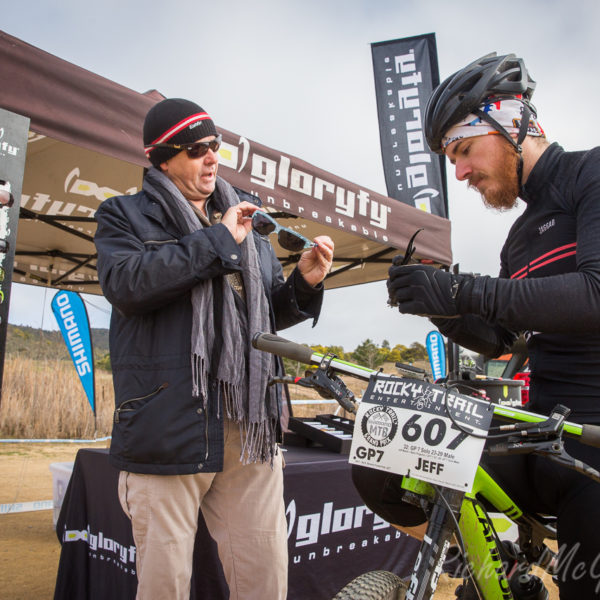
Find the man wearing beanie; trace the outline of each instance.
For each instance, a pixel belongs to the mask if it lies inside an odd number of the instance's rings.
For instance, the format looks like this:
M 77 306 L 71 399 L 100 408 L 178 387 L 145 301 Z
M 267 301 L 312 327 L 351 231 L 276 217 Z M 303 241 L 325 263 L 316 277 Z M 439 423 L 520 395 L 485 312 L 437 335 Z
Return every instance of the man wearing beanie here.
M 268 240 L 252 230 L 250 218 L 258 206 L 240 199 L 235 189 L 217 175 L 220 135 L 208 114 L 198 104 L 182 99 L 166 99 L 149 110 L 143 128 L 145 152 L 152 164 L 144 178 L 142 191 L 135 195 L 109 198 L 97 210 L 98 275 L 104 294 L 113 306 L 110 329 L 110 347 L 116 405 L 110 453 L 110 462 L 120 470 L 119 495 L 124 511 L 130 517 L 137 551 L 138 599 L 188 600 L 199 508 L 216 543 L 232 599 L 285 600 L 287 592 L 287 528 L 284 509 L 278 390 L 267 382 L 279 367 L 272 356 L 252 348 L 251 335 L 258 331 L 273 332 L 319 316 L 323 293 L 322 281 L 332 264 L 333 243 L 328 236 L 316 237 L 315 246 L 302 253 L 296 268 L 286 280 Z
M 536 86 L 522 60 L 513 54 L 498 56 L 494 53 L 478 59 L 449 77 L 433 91 L 425 112 L 425 133 L 431 149 L 450 158 L 457 178 L 479 191 L 486 205 L 498 209 L 511 209 L 519 198 L 527 205 L 511 228 L 500 255 L 500 277 L 455 274 L 423 265 L 395 265 L 390 268 L 388 286 L 390 301 L 401 313 L 428 316 L 439 330 L 457 344 L 493 358 L 508 352 L 520 333 L 524 335 L 528 348 L 530 372 L 530 410 L 548 415 L 558 403 L 570 408 L 569 421 L 600 424 L 600 147 L 587 151 L 567 152 L 556 143 L 549 144 L 530 99 Z M 557 537 L 560 551 L 557 576 L 561 600 L 600 597 L 600 541 L 588 524 L 600 521 L 600 484 L 541 455 L 483 456 L 483 465 L 522 510 L 557 516 Z M 376 482 L 357 468 L 352 474 L 367 504 L 393 522 L 413 526 L 426 520 L 422 510 L 400 503 L 401 494 L 389 494 L 392 488 L 399 490 L 399 481 Z M 564 446 L 570 455 L 599 470 L 600 450 L 567 439 Z M 387 490 L 378 496 L 369 490 Z

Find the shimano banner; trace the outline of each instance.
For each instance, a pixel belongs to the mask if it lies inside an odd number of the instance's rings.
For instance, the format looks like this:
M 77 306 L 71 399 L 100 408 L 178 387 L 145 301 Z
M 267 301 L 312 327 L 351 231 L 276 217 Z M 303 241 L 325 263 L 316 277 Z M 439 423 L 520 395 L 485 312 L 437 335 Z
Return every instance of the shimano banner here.
M 433 380 L 436 381 L 445 377 L 446 377 L 446 354 L 444 342 L 442 335 L 437 331 L 432 331 L 427 335 L 426 342 L 426 346 L 432 371 Z
M 78 293 L 69 291 L 58 291 L 52 300 L 51 306 L 70 354 L 93 412 L 96 415 L 93 352 L 87 311 L 83 301 Z
M 444 157 L 430 151 L 424 136 L 424 120 L 425 108 L 432 91 L 439 83 L 439 75 L 435 34 L 427 34 L 419 36 L 371 44 L 383 163 L 388 196 L 441 217 L 448 218 L 445 164 Z

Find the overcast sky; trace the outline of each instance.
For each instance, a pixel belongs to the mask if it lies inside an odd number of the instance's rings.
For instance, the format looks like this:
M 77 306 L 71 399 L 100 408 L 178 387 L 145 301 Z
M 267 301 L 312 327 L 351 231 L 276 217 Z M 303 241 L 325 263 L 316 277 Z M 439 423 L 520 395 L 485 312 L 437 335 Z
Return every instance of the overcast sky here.
M 499 3 L 458 0 L 234 0 L 225 2 L 132 0 L 89 3 L 78 0 L 0 2 L 0 29 L 46 51 L 139 92 L 156 89 L 166 96 L 193 99 L 209 112 L 217 124 L 233 132 L 302 159 L 362 186 L 386 195 L 380 151 L 370 43 L 434 32 L 436 36 L 441 79 L 478 57 L 492 51 L 521 55 L 538 85 L 533 99 L 540 121 L 551 141 L 558 141 L 567 150 L 586 149 L 598 144 L 600 121 L 596 112 L 599 95 L 598 42 L 600 3 L 595 0 L 505 0 Z M 314 329 L 308 323 L 287 330 L 281 335 L 302 343 L 342 346 L 350 351 L 368 337 L 379 344 L 386 338 L 392 345 L 423 342 L 431 326 L 426 319 L 404 316 L 387 307 L 385 282 L 327 291 L 319 323 Z M 478 195 L 454 180 L 453 169 L 449 169 L 449 203 L 454 261 L 464 270 L 495 275 L 499 267 L 499 252 L 508 228 L 522 209 L 501 215 L 483 208 Z M 12 293 L 9 322 L 54 329 L 57 325 L 48 306 L 54 291 L 15 284 Z M 107 327 L 110 308 L 102 297 L 85 297 L 93 327 Z

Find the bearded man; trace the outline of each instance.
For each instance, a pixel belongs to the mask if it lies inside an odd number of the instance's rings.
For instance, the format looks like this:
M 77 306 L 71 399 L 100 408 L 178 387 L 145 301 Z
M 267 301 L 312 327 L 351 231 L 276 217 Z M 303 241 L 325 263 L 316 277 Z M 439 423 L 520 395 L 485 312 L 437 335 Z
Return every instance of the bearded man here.
M 479 191 L 486 205 L 499 210 L 511 209 L 520 197 L 527 206 L 511 228 L 500 255 L 501 269 L 498 277 L 456 274 L 425 265 L 393 265 L 389 271 L 388 289 L 390 301 L 401 313 L 428 316 L 441 332 L 457 344 L 493 358 L 507 352 L 521 333 L 526 338 L 531 371 L 530 406 L 534 412 L 547 414 L 559 403 L 571 408 L 570 421 L 600 424 L 600 148 L 572 153 L 547 140 L 530 99 L 536 86 L 521 59 L 512 54 L 500 56 L 493 53 L 473 62 L 446 79 L 434 91 L 426 107 L 425 132 L 431 150 L 447 156 L 455 168 L 457 178 Z M 485 460 L 485 467 L 522 509 L 556 516 L 561 560 L 557 577 L 561 599 L 591 598 L 600 595 L 600 540 L 588 525 L 600 519 L 600 485 L 541 456 L 521 455 Z M 396 477 L 354 468 L 354 481 L 367 505 L 390 521 L 402 526 L 418 526 L 426 517 L 420 509 L 397 500 L 402 493 Z M 600 451 L 566 440 L 567 453 L 598 469 L 600 465 Z M 387 477 L 386 481 L 374 481 L 374 477 Z

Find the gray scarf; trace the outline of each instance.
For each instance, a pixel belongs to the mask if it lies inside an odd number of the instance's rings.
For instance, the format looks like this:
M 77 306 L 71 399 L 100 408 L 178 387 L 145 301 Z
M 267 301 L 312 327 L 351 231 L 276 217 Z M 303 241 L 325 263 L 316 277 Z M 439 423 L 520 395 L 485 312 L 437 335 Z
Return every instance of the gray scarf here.
M 193 323 L 191 336 L 193 385 L 192 395 L 201 398 L 207 408 L 209 373 L 215 377 L 227 416 L 240 424 L 242 439 L 242 463 L 272 462 L 276 447 L 276 427 L 278 412 L 275 388 L 266 386 L 273 370 L 273 361 L 270 354 L 255 350 L 251 344 L 252 333 L 259 331 L 271 331 L 268 302 L 265 294 L 254 237 L 251 232 L 241 244 L 241 267 L 247 307 L 247 331 L 243 331 L 232 289 L 225 276 L 201 281 L 192 290 Z M 144 180 L 143 189 L 159 202 L 184 235 L 200 230 L 203 226 L 189 203 L 170 179 L 160 169 L 150 168 Z M 223 212 L 241 202 L 231 185 L 217 176 L 216 189 Z M 215 323 L 214 298 L 215 286 L 219 286 L 222 322 Z M 211 364 L 211 358 L 218 356 L 218 365 Z M 220 341 L 221 347 L 215 347 Z

